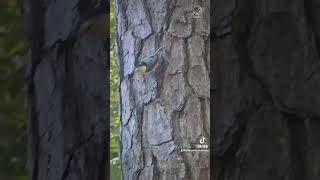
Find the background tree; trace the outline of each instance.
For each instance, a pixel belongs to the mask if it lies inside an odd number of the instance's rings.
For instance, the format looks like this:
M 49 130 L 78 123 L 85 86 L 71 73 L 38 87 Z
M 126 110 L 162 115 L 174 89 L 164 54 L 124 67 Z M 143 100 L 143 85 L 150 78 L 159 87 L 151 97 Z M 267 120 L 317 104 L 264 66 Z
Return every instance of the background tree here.
M 320 120 L 320 100 L 319 95 L 320 89 L 319 68 L 320 13 L 319 9 L 320 5 L 319 1 L 313 0 L 304 0 L 282 1 L 275 0 L 265 1 L 257 1 L 245 0 L 240 3 L 234 0 L 215 1 L 211 25 L 213 38 L 212 48 L 214 88 L 213 125 L 214 149 L 213 172 L 215 180 L 257 180 L 283 180 L 287 179 L 294 180 L 313 180 L 320 179 L 320 143 L 319 138 Z
M 107 128 L 109 124 L 107 120 L 109 111 L 107 98 L 108 94 L 108 54 L 105 45 L 108 27 L 107 22 L 108 1 L 98 1 L 86 0 L 72 1 L 56 0 L 52 1 L 30 0 L 23 0 L 24 26 L 27 36 L 28 63 L 27 74 L 28 81 L 27 88 L 28 124 L 28 157 L 29 179 L 36 180 L 64 179 L 75 180 L 99 180 L 106 179 L 107 168 L 108 150 Z
M 117 71 L 116 50 L 116 32 L 114 4 L 114 0 L 111 0 L 110 3 L 110 180 L 120 180 L 121 178 L 120 166 L 119 155 L 119 124 L 120 120 L 119 115 L 119 101 L 118 84 L 119 80 Z
M 120 84 L 120 137 L 120 155 L 123 178 L 127 180 L 136 179 L 209 179 L 209 152 L 181 152 L 182 148 L 191 149 L 201 136 L 209 137 L 209 111 L 210 107 L 209 54 L 209 0 L 179 0 L 175 1 L 169 0 L 150 0 L 146 1 L 138 0 L 117 0 L 116 5 L 117 29 L 117 49 Z M 162 45 L 166 45 L 161 65 L 144 75 L 132 74 L 135 66 L 139 63 L 141 59 L 153 53 Z M 202 5 L 203 11 L 199 19 L 192 19 L 192 10 L 195 5 Z

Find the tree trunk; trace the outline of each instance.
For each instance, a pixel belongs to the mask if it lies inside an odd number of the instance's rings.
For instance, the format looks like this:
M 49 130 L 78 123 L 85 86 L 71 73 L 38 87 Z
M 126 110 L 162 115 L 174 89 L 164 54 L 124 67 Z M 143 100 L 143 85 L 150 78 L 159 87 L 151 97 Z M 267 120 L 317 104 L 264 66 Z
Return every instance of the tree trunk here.
M 75 1 L 53 0 L 46 1 L 36 0 L 23 0 L 24 26 L 27 35 L 28 57 L 27 83 L 28 134 L 29 138 L 28 149 L 29 180 L 100 180 L 105 179 L 107 169 L 108 159 L 106 132 L 108 115 L 107 108 L 108 55 L 103 42 L 107 36 L 107 1 L 96 2 L 83 0 Z
M 214 9 L 211 26 L 213 38 L 212 50 L 214 87 L 214 97 L 213 115 L 214 158 L 213 163 L 215 180 L 313 180 L 320 179 L 320 143 L 319 139 L 320 125 L 320 101 L 319 94 L 320 90 L 319 67 L 320 13 L 319 9 L 320 4 L 319 0 L 303 0 L 281 1 L 277 0 L 261 1 L 246 0 L 239 2 L 235 0 L 217 1 L 213 3 Z
M 121 119 L 120 130 L 120 156 L 123 180 L 145 180 L 162 179 L 166 180 L 183 179 L 205 180 L 209 178 L 209 152 L 204 151 L 198 152 L 181 152 L 186 149 L 195 149 L 199 143 L 199 139 L 206 138 L 207 146 L 210 134 L 209 125 L 210 100 L 209 61 L 209 0 L 175 0 L 145 0 L 117 0 L 116 5 L 117 29 L 117 47 L 120 83 L 119 87 L 120 97 L 120 115 Z M 158 64 L 151 71 L 141 75 L 134 72 L 135 66 L 144 58 L 155 52 L 160 46 L 166 46 L 162 56 L 156 56 Z M 192 12 L 195 5 L 201 5 L 203 11 L 198 18 L 193 18 Z

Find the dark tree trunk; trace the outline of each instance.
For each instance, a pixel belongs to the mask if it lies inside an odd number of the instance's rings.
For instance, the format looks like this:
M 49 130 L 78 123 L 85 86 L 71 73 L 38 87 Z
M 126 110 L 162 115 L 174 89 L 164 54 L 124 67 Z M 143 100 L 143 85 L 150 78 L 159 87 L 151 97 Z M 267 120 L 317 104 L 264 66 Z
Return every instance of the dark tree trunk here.
M 277 0 L 261 1 L 246 0 L 242 1 L 227 0 L 213 2 L 214 9 L 211 21 L 211 26 L 213 38 L 212 50 L 214 87 L 213 91 L 214 97 L 213 116 L 214 158 L 213 163 L 215 180 L 315 180 L 320 179 L 320 74 L 319 44 L 320 30 L 320 0 L 301 0 L 281 1 Z
M 107 128 L 108 108 L 107 104 L 108 58 L 104 42 L 107 36 L 107 1 L 94 1 L 82 0 L 76 1 L 54 0 L 43 1 L 39 0 L 23 0 L 24 27 L 27 35 L 28 57 L 27 90 L 28 124 L 28 167 L 30 180 L 101 180 L 105 178 L 108 155 L 107 150 Z
M 121 118 L 120 155 L 123 179 L 128 180 L 173 180 L 177 179 L 194 180 L 209 180 L 209 152 L 180 152 L 184 149 L 191 149 L 203 135 L 208 139 L 210 135 L 209 128 L 210 105 L 209 56 L 209 0 L 116 0 L 117 38 L 119 69 L 121 106 L 120 111 Z M 160 65 L 143 75 L 133 74 L 134 68 L 141 60 L 154 52 L 162 45 L 166 45 L 162 58 L 157 56 Z M 198 19 L 192 17 L 192 10 L 195 5 L 201 5 L 203 11 Z

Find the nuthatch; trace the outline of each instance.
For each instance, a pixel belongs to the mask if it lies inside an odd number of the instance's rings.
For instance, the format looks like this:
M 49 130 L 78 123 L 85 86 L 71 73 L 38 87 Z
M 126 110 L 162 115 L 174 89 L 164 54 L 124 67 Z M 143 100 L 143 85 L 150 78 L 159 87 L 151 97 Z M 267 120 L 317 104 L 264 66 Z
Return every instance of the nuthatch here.
M 144 74 L 152 70 L 158 63 L 158 61 L 157 61 L 159 58 L 157 56 L 160 52 L 160 57 L 161 59 L 162 54 L 162 50 L 164 50 L 166 46 L 164 46 L 166 45 L 162 46 L 154 53 L 147 57 L 143 58 L 140 62 L 135 68 L 134 73 L 143 74 Z

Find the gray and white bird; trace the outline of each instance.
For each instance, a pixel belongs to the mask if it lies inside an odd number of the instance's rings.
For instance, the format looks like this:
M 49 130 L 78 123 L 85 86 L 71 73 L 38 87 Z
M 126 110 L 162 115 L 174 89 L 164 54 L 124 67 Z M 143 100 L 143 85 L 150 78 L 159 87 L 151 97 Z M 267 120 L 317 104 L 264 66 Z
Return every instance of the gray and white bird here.
M 135 67 L 134 74 L 136 73 L 141 75 L 146 73 L 152 70 L 158 63 L 158 59 L 161 59 L 156 56 L 159 55 L 160 55 L 161 58 L 163 52 L 161 52 L 165 49 L 166 45 L 164 45 L 157 49 L 156 52 L 142 59 L 139 64 Z

